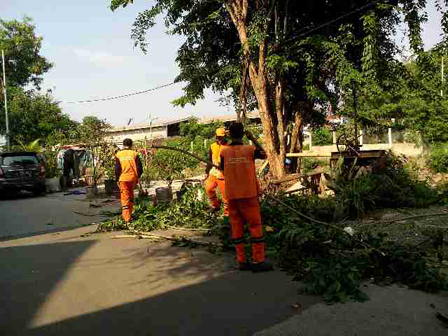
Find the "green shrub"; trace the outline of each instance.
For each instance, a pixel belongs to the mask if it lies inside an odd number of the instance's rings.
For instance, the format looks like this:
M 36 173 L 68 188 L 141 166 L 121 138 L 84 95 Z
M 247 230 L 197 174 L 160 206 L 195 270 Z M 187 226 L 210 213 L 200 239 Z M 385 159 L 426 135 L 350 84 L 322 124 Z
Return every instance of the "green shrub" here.
M 448 173 L 448 144 L 443 144 L 433 147 L 432 149 L 428 160 L 429 166 L 434 172 L 441 173 Z
M 43 155 L 45 159 L 45 177 L 47 178 L 51 178 L 58 177 L 59 173 L 60 173 L 57 166 L 57 152 L 55 151 L 47 150 L 43 152 Z
M 420 181 L 413 165 L 408 163 L 408 159 L 403 156 L 396 156 L 391 152 L 388 153 L 386 166 L 382 171 L 377 174 L 372 174 L 356 173 L 356 167 L 348 168 L 344 167 L 341 160 L 337 167 L 332 173 L 332 178 L 328 185 L 335 192 L 340 205 L 339 209 L 345 216 L 354 217 L 359 217 L 370 210 L 377 208 L 414 207 L 424 207 L 438 202 L 438 195 L 437 191 L 431 188 L 427 181 Z
M 322 127 L 315 130 L 313 130 L 312 140 L 313 146 L 321 146 L 332 145 L 333 141 L 332 134 L 330 130 L 324 127 Z

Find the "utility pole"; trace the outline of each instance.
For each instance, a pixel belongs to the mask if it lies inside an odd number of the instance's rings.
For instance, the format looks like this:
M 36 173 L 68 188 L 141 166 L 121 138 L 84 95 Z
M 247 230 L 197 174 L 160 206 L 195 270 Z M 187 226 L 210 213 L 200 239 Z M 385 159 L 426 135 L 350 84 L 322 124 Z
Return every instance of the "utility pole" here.
M 152 125 L 153 121 L 157 120 L 158 118 L 159 117 L 152 118 L 152 114 L 150 112 L 149 116 L 150 124 L 150 138 L 152 141 Z
M 10 143 L 9 124 L 8 112 L 7 99 L 6 78 L 5 65 L 4 51 L 2 49 L 2 56 L 3 76 L 3 89 L 4 97 L 5 115 L 6 135 L 6 143 L 7 149 L 9 152 L 10 148 Z

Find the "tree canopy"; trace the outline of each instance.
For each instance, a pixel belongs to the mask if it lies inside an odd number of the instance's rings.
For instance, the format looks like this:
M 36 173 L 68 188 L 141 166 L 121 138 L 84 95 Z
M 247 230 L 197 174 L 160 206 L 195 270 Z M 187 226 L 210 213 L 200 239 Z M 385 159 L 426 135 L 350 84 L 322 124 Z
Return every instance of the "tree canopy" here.
M 446 97 L 447 83 L 442 80 L 441 65 L 444 52 L 441 44 L 429 51 L 419 53 L 419 57 L 411 57 L 401 63 L 396 63 L 390 70 L 391 76 L 389 85 L 382 88 L 371 85 L 366 85 L 359 95 L 359 113 L 360 121 L 364 126 L 374 128 L 394 127 L 413 131 L 424 144 L 428 145 L 432 143 L 448 142 L 448 103 Z
M 323 120 L 330 104 L 337 113 L 339 109 L 349 111 L 348 104 L 355 90 L 362 90 L 368 86 L 384 92 L 393 85 L 397 72 L 390 72 L 391 66 L 397 63 L 396 56 L 399 50 L 393 39 L 397 25 L 403 20 L 408 26 L 408 35 L 413 52 L 418 55 L 424 50 L 421 35 L 421 23 L 427 19 L 424 0 L 379 1 L 359 0 L 330 1 L 326 0 L 301 1 L 277 0 L 218 0 L 200 1 L 158 0 L 147 10 L 140 13 L 135 20 L 132 36 L 136 45 L 146 52 L 148 47 L 146 40 L 148 30 L 154 26 L 157 15 L 163 15 L 170 34 L 179 34 L 187 38 L 179 50 L 177 60 L 180 70 L 177 80 L 187 82 L 183 96 L 173 102 L 181 106 L 202 98 L 206 87 L 222 93 L 230 93 L 238 111 L 247 102 L 247 109 L 257 108 L 263 123 L 263 133 L 270 165 L 275 176 L 284 175 L 284 158 L 287 151 L 295 148 L 295 141 L 288 143 L 288 135 L 296 139 L 305 120 L 313 122 Z M 111 8 L 125 7 L 133 1 L 127 0 L 112 0 Z M 442 22 L 444 26 L 447 21 L 445 11 Z M 436 1 L 438 8 L 442 11 L 440 1 Z
M 12 145 L 19 143 L 29 143 L 37 139 L 41 139 L 41 144 L 45 145 L 52 141 L 49 140 L 55 137 L 57 132 L 67 137 L 77 128 L 77 122 L 71 120 L 69 116 L 63 113 L 58 105 L 54 100 L 50 93 L 42 93 L 34 90 L 26 91 L 20 88 L 10 88 L 10 98 L 8 107 L 9 111 L 10 137 Z M 5 115 L 1 112 L 0 119 L 0 132 L 5 134 Z
M 36 34 L 34 25 L 30 17 L 24 17 L 22 21 L 14 20 L 8 21 L 0 19 L 0 50 L 4 51 L 10 134 L 9 135 L 11 145 L 31 143 L 40 138 L 39 144 L 43 145 L 54 144 L 76 138 L 78 123 L 70 119 L 68 115 L 63 113 L 57 102 L 53 98 L 50 91 L 42 92 L 39 87 L 43 80 L 43 75 L 51 69 L 53 65 L 41 54 L 41 50 L 43 38 Z M 0 95 L 0 134 L 6 135 L 4 96 Z M 3 73 L 0 77 L 0 86 L 3 90 Z
M 112 126 L 104 120 L 100 119 L 95 116 L 87 116 L 83 118 L 83 119 L 77 130 L 79 135 L 79 141 L 83 142 L 87 144 L 99 144 L 104 142 L 104 138 L 108 129 Z
M 10 21 L 0 20 L 0 50 L 4 50 L 7 72 L 7 85 L 13 87 L 24 87 L 29 84 L 31 84 L 38 88 L 43 79 L 43 75 L 51 69 L 53 65 L 43 56 L 40 54 L 43 38 L 36 35 L 35 28 L 30 17 L 24 17 L 23 21 L 14 20 Z

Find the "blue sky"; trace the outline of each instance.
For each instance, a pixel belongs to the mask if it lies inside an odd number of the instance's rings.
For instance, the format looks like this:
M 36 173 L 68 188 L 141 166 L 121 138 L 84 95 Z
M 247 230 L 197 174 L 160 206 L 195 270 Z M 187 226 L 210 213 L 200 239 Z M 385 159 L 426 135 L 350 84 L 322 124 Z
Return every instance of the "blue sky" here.
M 178 68 L 175 62 L 177 51 L 182 42 L 181 37 L 165 35 L 165 28 L 162 22 L 149 32 L 150 49 L 146 56 L 138 48 L 134 48 L 130 35 L 132 24 L 137 14 L 147 8 L 151 1 L 135 1 L 134 5 L 112 12 L 108 7 L 110 0 L 80 0 L 72 1 L 50 0 L 0 0 L 0 18 L 5 19 L 21 19 L 25 14 L 33 18 L 38 34 L 44 37 L 43 47 L 41 53 L 56 65 L 49 73 L 45 74 L 44 89 L 51 88 L 56 99 L 61 102 L 62 110 L 78 121 L 88 115 L 94 115 L 105 119 L 114 125 L 125 125 L 131 117 L 134 123 L 146 122 L 151 117 L 157 117 L 161 120 L 194 115 L 199 116 L 233 114 L 233 108 L 220 106 L 216 101 L 219 97 L 209 92 L 204 100 L 195 105 L 182 108 L 173 107 L 170 102 L 181 95 L 182 83 L 149 93 L 125 99 L 87 104 L 68 104 L 63 102 L 108 97 L 148 89 L 172 82 L 178 73 Z M 440 40 L 440 18 L 434 7 L 429 6 L 429 21 L 425 26 L 424 35 L 425 47 L 430 47 Z

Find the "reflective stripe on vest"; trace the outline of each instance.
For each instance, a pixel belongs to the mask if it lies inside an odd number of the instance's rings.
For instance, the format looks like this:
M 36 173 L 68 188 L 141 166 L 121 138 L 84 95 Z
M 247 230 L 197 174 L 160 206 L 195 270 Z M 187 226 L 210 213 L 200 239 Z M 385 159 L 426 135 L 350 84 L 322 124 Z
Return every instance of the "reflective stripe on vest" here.
M 136 151 L 130 150 L 124 150 L 117 153 L 116 156 L 119 159 L 121 167 L 121 174 L 118 181 L 125 182 L 130 181 L 134 181 L 138 180 L 138 176 L 136 163 L 136 159 L 138 155 Z
M 212 163 L 217 166 L 219 167 L 220 165 L 221 158 L 220 153 L 221 155 L 221 149 L 225 147 L 224 145 L 219 145 L 218 143 L 214 143 L 211 145 L 212 159 Z M 213 175 L 219 179 L 224 179 L 224 175 L 221 171 L 214 167 L 212 167 L 209 174 Z
M 236 199 L 257 197 L 259 189 L 256 175 L 254 155 L 255 151 L 255 147 L 246 145 L 238 145 L 234 146 L 227 146 L 221 150 L 221 155 L 224 159 L 224 170 L 226 194 L 228 199 Z

